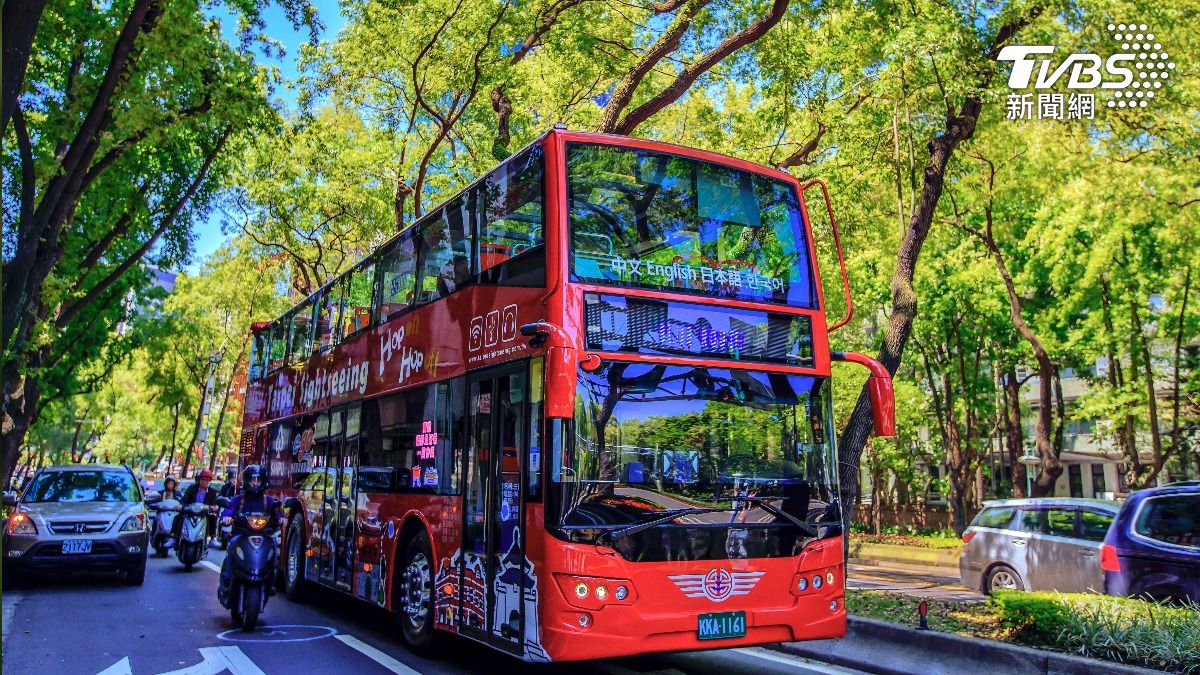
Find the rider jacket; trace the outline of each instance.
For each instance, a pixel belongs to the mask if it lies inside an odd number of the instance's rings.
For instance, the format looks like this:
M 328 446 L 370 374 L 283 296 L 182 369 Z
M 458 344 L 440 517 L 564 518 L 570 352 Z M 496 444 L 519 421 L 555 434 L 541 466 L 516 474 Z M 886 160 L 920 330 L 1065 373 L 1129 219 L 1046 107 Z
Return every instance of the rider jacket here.
M 282 512 L 279 502 L 273 497 L 264 493 L 257 499 L 251 499 L 248 504 L 244 494 L 240 494 L 234 497 L 226 508 L 222 511 L 221 516 L 231 518 L 244 511 L 259 512 L 272 515 L 277 523 L 282 520 Z M 235 535 L 245 533 L 239 530 L 236 519 L 231 534 Z

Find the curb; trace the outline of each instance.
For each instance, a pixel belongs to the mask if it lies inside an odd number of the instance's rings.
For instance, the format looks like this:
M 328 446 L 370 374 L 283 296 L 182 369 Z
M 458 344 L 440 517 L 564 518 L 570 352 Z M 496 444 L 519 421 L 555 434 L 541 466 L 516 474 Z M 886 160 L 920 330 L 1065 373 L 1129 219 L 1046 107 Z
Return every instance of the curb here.
M 852 543 L 850 547 L 851 557 L 865 559 L 934 567 L 958 568 L 961 549 L 942 549 L 926 548 L 889 544 L 867 543 Z
M 1159 671 L 1017 645 L 932 631 L 924 631 L 883 621 L 849 616 L 846 635 L 843 639 L 782 643 L 772 648 L 791 654 L 880 675 L 959 675 L 963 673 L 987 673 L 991 675 L 1148 675 Z

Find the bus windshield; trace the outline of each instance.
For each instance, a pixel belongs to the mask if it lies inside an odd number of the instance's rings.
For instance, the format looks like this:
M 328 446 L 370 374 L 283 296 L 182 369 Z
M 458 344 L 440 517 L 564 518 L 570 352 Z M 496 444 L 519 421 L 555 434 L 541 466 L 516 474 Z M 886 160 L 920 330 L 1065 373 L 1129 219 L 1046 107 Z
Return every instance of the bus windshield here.
M 573 273 L 576 280 L 812 308 L 816 305 L 806 235 L 795 188 L 788 183 L 746 171 L 663 153 L 602 145 L 568 144 L 567 159 Z
M 562 456 L 553 458 L 559 532 L 571 541 L 610 542 L 620 553 L 639 560 L 738 557 L 792 556 L 805 539 L 840 534 L 840 517 L 836 495 L 836 468 L 828 381 L 823 378 L 741 370 L 639 363 L 606 362 L 597 371 L 579 373 L 573 441 L 567 440 Z M 643 531 L 637 526 L 665 517 L 669 519 Z M 634 536 L 611 536 L 623 529 Z

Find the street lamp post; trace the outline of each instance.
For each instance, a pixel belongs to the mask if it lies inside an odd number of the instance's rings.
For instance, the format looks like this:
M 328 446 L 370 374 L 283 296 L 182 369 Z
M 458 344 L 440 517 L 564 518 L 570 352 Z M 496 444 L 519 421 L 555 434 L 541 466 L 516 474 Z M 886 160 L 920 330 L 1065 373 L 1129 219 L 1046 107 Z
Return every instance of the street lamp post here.
M 1026 472 L 1027 487 L 1026 496 L 1030 498 L 1032 491 L 1032 475 L 1031 470 L 1042 461 L 1036 452 L 1036 446 L 1031 440 L 1025 440 L 1025 453 L 1016 460 L 1026 466 Z
M 222 359 L 221 351 L 214 351 L 209 357 L 207 366 L 206 381 L 198 411 L 194 437 L 207 448 L 207 439 L 202 437 L 202 428 L 204 419 L 208 411 L 208 399 L 215 385 L 215 379 L 217 367 Z M 194 446 L 188 446 L 181 470 L 181 477 L 186 477 L 191 460 Z

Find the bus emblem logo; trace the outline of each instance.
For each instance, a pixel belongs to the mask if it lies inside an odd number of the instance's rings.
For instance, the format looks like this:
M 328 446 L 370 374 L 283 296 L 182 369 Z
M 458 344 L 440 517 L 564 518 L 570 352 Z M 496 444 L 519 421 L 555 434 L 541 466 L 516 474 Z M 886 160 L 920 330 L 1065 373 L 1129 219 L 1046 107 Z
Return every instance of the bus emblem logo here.
M 668 578 L 688 597 L 693 598 L 705 597 L 713 602 L 722 602 L 731 597 L 749 594 L 765 573 L 761 571 L 755 572 L 730 572 L 724 569 L 716 568 L 705 574 L 670 575 Z

